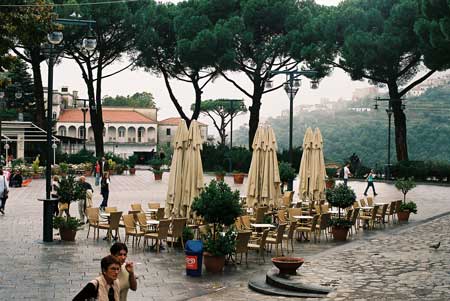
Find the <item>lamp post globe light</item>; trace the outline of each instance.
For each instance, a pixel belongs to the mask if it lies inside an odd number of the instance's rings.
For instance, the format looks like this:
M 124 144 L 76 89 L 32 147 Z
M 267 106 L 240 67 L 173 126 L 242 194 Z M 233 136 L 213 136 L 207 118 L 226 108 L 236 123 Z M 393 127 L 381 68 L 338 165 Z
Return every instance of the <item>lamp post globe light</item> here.
M 51 198 L 51 176 L 52 150 L 54 157 L 56 150 L 52 141 L 53 116 L 52 112 L 53 106 L 52 99 L 53 101 L 53 83 L 54 51 L 55 46 L 63 42 L 63 33 L 59 31 L 53 31 L 47 35 L 48 42 L 50 43 L 49 51 L 48 72 L 47 120 L 47 149 L 46 172 L 46 198 L 40 200 L 44 201 L 43 224 L 43 242 L 53 242 L 53 236 L 52 222 L 53 212 L 53 201 Z M 72 25 L 91 26 L 96 21 L 84 20 L 56 19 L 56 23 Z M 88 37 L 83 40 L 83 46 L 85 46 L 88 51 L 95 49 L 96 45 L 95 39 Z M 55 162 L 55 158 L 53 158 L 53 162 Z
M 295 97 L 299 90 L 301 85 L 301 81 L 299 77 L 303 75 L 303 76 L 310 77 L 317 75 L 317 71 L 313 70 L 304 70 L 300 71 L 296 70 L 287 70 L 281 71 L 275 70 L 277 71 L 270 71 L 270 74 L 278 75 L 279 74 L 284 74 L 286 77 L 285 83 L 283 84 L 285 92 L 287 93 L 290 102 L 289 107 L 289 162 L 293 167 L 293 147 L 292 143 L 293 135 L 293 102 Z M 311 82 L 311 89 L 317 89 L 318 85 L 318 80 L 314 79 Z M 288 185 L 288 190 L 293 192 L 293 180 L 289 180 Z M 272 88 L 272 81 L 267 79 L 266 84 L 266 88 Z

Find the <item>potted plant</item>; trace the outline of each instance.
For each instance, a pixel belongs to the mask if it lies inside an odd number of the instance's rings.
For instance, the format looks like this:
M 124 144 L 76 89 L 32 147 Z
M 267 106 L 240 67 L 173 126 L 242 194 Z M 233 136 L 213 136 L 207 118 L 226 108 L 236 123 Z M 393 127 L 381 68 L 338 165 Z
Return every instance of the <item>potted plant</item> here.
M 409 178 L 402 178 L 398 179 L 395 183 L 395 187 L 403 193 L 404 197 L 403 201 L 400 207 L 400 211 L 398 213 L 397 211 L 398 220 L 407 222 L 409 219 L 410 213 L 412 213 L 416 214 L 417 212 L 417 206 L 414 202 L 410 201 L 411 202 L 406 202 L 406 194 L 416 186 L 413 176 Z
M 326 189 L 330 189 L 335 187 L 335 177 L 337 170 L 337 168 L 326 168 L 326 171 L 327 177 L 325 181 L 326 187 Z
M 86 197 L 86 194 L 80 182 L 76 181 L 74 175 L 70 174 L 70 175 L 62 177 L 59 182 L 59 186 L 57 188 L 57 194 L 59 198 L 59 202 L 61 203 L 70 205 L 71 202 L 77 201 Z M 75 236 L 74 232 L 79 229 L 75 227 L 75 224 L 80 223 L 80 221 L 69 217 L 65 217 L 63 222 L 58 219 L 54 220 L 54 228 L 55 224 L 59 227 L 62 240 L 73 240 Z M 58 226 L 63 226 L 61 228 Z M 69 236 L 64 236 L 67 234 Z
M 76 232 L 81 229 L 82 224 L 81 223 L 79 219 L 72 217 L 63 217 L 55 216 L 53 219 L 53 228 L 55 229 L 59 229 L 61 240 L 68 241 L 73 241 L 75 240 Z
M 124 173 L 125 169 L 126 166 L 125 166 L 121 164 L 116 164 L 115 169 L 117 175 L 122 175 Z
M 222 167 L 218 166 L 215 169 L 215 176 L 217 181 L 224 181 L 224 177 L 226 173 L 224 169 Z
M 127 160 L 127 164 L 129 168 L 130 175 L 135 175 L 136 171 L 135 165 L 136 167 L 136 163 L 137 165 L 138 156 L 134 154 L 130 156 L 129 156 Z
M 67 175 L 69 169 L 69 165 L 67 163 L 63 162 L 62 161 L 59 165 L 60 173 L 60 175 L 64 177 L 65 176 Z
M 204 189 L 199 196 L 194 199 L 192 206 L 192 210 L 199 216 L 203 217 L 206 223 L 213 225 L 206 237 L 205 242 L 204 262 L 207 272 L 216 273 L 222 271 L 225 261 L 225 256 L 233 252 L 235 245 L 235 234 L 231 229 L 223 234 L 224 227 L 234 224 L 236 218 L 241 215 L 241 208 L 239 204 L 239 191 L 233 191 L 225 182 L 212 180 Z
M 341 218 L 341 209 L 347 208 L 351 206 L 356 201 L 356 196 L 353 190 L 347 186 L 343 184 L 339 184 L 333 188 L 326 190 L 326 198 L 329 204 L 333 206 L 338 207 L 338 218 L 331 219 L 332 230 L 333 236 L 335 240 L 341 241 L 345 241 L 347 237 L 348 231 L 352 225 L 351 221 Z
M 159 157 L 155 157 L 153 158 L 147 162 L 152 168 L 153 170 L 157 170 L 161 169 L 161 166 L 165 164 L 165 160 L 159 158 Z
M 281 184 L 281 193 L 284 193 L 284 190 L 285 184 L 286 186 L 288 182 L 295 179 L 296 175 L 295 173 L 295 169 L 291 166 L 291 164 L 287 162 L 281 161 L 279 164 L 279 172 Z
M 237 170 L 234 170 L 233 173 L 234 184 L 243 184 L 244 179 L 245 175 L 245 174 Z
M 36 159 L 33 161 L 32 166 L 33 173 L 32 178 L 34 179 L 38 179 L 40 178 L 39 171 L 39 167 L 40 161 L 39 159 L 40 155 L 37 155 Z
M 152 173 L 153 171 L 155 181 L 159 181 L 162 180 L 162 176 L 164 172 L 164 170 L 160 169 L 151 169 Z
M 88 177 L 92 176 L 93 168 L 93 163 L 89 162 L 87 162 L 83 164 L 84 172 L 84 176 Z

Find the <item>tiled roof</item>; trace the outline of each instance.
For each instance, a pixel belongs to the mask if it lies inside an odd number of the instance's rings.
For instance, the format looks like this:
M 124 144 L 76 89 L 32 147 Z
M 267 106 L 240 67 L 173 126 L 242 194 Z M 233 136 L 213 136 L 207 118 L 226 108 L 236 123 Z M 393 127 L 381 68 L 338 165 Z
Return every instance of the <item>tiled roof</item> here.
M 155 121 L 139 113 L 134 111 L 120 110 L 109 110 L 102 107 L 103 119 L 103 123 L 156 123 Z M 65 109 L 59 117 L 58 122 L 83 122 L 83 112 L 79 109 Z M 86 122 L 89 123 L 90 121 L 90 115 L 88 111 L 86 114 Z
M 180 121 L 183 118 L 179 117 L 171 117 L 166 119 L 165 119 L 158 122 L 160 125 L 173 125 L 178 126 Z M 205 126 L 205 124 L 197 120 L 199 125 L 204 126 Z

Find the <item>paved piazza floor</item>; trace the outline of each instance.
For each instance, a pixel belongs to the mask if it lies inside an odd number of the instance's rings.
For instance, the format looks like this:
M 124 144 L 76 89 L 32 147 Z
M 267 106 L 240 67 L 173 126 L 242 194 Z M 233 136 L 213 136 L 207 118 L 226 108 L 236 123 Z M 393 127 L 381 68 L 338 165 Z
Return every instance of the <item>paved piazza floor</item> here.
M 419 214 L 413 215 L 410 224 L 389 226 L 382 230 L 361 231 L 345 244 L 338 244 L 333 241 L 317 243 L 295 243 L 295 256 L 305 257 L 306 261 L 300 272 L 306 283 L 320 284 L 333 287 L 333 291 L 324 300 L 450 300 L 450 239 L 449 235 L 450 221 L 450 187 L 425 185 L 419 185 L 407 195 L 418 203 Z M 42 244 L 42 204 L 36 199 L 44 196 L 45 180 L 34 180 L 28 188 L 11 189 L 5 216 L 0 216 L 0 243 L 2 250 L 0 257 L 0 300 L 70 300 L 84 285 L 100 272 L 100 259 L 108 253 L 110 242 L 100 240 L 86 239 L 86 228 L 79 232 L 75 243 L 60 242 L 56 235 L 54 243 Z M 287 298 L 265 296 L 250 291 L 247 287 L 247 281 L 251 278 L 264 275 L 271 265 L 267 259 L 264 265 L 257 263 L 255 254 L 249 253 L 249 265 L 227 266 L 223 274 L 211 276 L 204 273 L 201 278 L 190 278 L 185 275 L 184 256 L 181 250 L 157 254 L 153 252 L 130 248 L 129 259 L 137 262 L 136 271 L 139 275 L 137 292 L 129 292 L 129 300 L 287 300 Z M 109 205 L 127 211 L 131 203 L 155 201 L 164 203 L 168 173 L 160 183 L 155 183 L 149 171 L 138 171 L 137 176 L 112 176 Z M 378 191 L 377 201 L 388 201 L 401 198 L 401 194 L 391 184 L 375 183 Z M 362 182 L 353 181 L 349 183 L 360 197 L 366 185 Z M 440 250 L 431 250 L 427 245 L 441 241 Z M 98 207 L 100 201 L 99 188 L 95 190 L 95 203 Z M 75 203 L 70 210 L 77 217 L 77 207 Z M 245 184 L 240 187 L 232 186 L 241 190 L 245 195 Z M 233 179 L 226 178 L 230 185 Z

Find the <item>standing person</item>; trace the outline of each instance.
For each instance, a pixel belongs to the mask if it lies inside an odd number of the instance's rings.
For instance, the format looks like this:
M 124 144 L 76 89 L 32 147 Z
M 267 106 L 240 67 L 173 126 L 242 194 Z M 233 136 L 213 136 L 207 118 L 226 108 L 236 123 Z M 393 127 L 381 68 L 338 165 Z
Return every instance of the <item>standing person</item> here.
M 10 187 L 22 187 L 23 178 L 22 177 L 20 170 L 16 170 L 14 174 L 15 175 L 12 175 L 10 182 Z
M 375 192 L 374 181 L 375 174 L 373 169 L 371 169 L 370 173 L 365 176 L 367 176 L 366 181 L 367 179 L 367 186 L 364 193 L 364 196 L 367 196 L 367 192 L 370 186 L 371 188 L 372 186 L 373 193 L 375 197 L 378 194 Z
M 94 279 L 87 284 L 73 299 L 73 301 L 82 301 L 94 299 L 100 301 L 120 301 L 119 290 L 120 290 L 118 277 L 120 270 L 120 263 L 118 259 L 112 255 L 108 255 L 101 260 L 101 267 L 102 275 Z
M 99 186 L 102 173 L 101 172 L 101 165 L 100 160 L 97 160 L 94 166 L 95 183 L 95 186 Z
M 8 182 L 5 175 L 3 175 L 3 169 L 0 165 L 0 203 L 1 201 L 0 208 L 0 212 L 3 216 L 4 214 L 5 206 L 9 191 L 8 187 Z
M 84 221 L 86 207 L 88 195 L 88 191 L 90 191 L 91 195 L 93 193 L 93 189 L 91 185 L 87 181 L 86 183 L 86 178 L 83 176 L 82 175 L 79 179 L 81 185 L 85 193 L 85 198 L 78 201 L 78 207 L 81 223 L 83 224 L 85 223 L 85 219 Z
M 102 176 L 104 173 L 109 171 L 109 164 L 105 157 L 103 156 L 100 162 L 100 172 Z
M 100 210 L 104 210 L 104 208 L 108 206 L 107 204 L 109 196 L 109 187 L 110 181 L 108 172 L 104 172 L 101 181 L 101 195 L 103 196 L 103 200 L 100 206 Z
M 348 178 L 352 175 L 349 168 L 351 164 L 347 163 L 344 168 L 344 174 L 343 176 L 344 186 L 348 187 L 347 186 Z
M 123 243 L 114 243 L 110 249 L 111 255 L 115 256 L 119 261 L 121 266 L 121 270 L 118 277 L 120 286 L 120 301 L 126 301 L 129 288 L 130 289 L 136 292 L 137 288 L 137 284 L 136 277 L 134 273 L 134 262 L 126 262 L 128 251 L 127 246 Z

